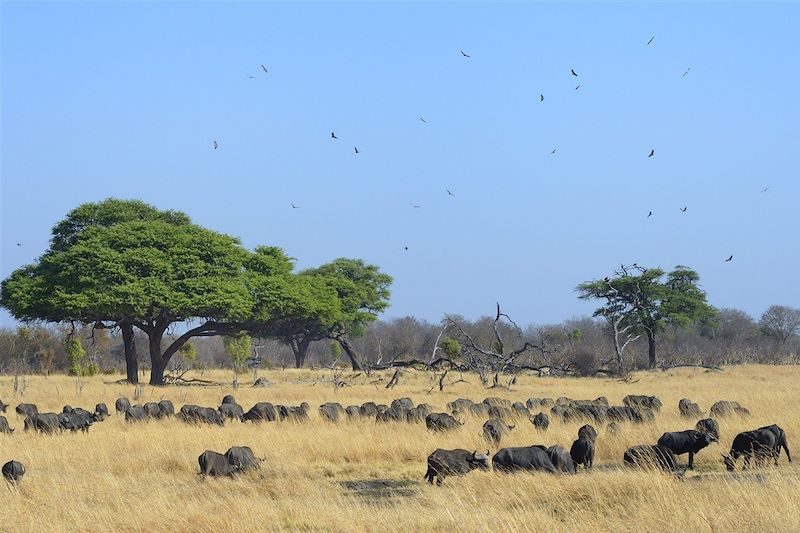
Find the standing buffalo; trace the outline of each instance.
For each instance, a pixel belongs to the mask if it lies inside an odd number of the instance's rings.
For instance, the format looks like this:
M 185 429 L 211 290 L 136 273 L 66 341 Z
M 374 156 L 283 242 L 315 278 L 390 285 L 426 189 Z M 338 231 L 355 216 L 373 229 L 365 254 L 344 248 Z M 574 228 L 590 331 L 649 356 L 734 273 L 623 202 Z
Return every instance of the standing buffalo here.
M 702 419 L 697 422 L 695 428 L 697 431 L 710 434 L 714 439 L 718 441 L 720 435 L 718 422 L 712 418 L 705 418 L 707 419 Z
M 548 416 L 545 412 L 541 412 L 536 415 L 530 417 L 530 420 L 536 429 L 546 430 L 549 426 L 550 421 Z
M 595 428 L 589 424 L 587 424 L 578 429 L 578 438 L 585 438 L 593 442 L 595 442 L 598 434 Z
M 227 458 L 223 455 L 217 452 L 206 450 L 198 457 L 198 461 L 200 469 L 200 473 L 201 477 L 208 476 L 216 477 L 219 476 L 231 476 L 235 474 L 235 470 L 229 463 Z
M 658 441 L 658 445 L 669 449 L 677 456 L 687 453 L 689 454 L 688 463 L 688 468 L 693 470 L 693 465 L 694 455 L 707 446 L 716 439 L 710 434 L 701 432 L 694 430 L 687 430 L 678 432 L 667 432 L 662 435 Z
M 125 397 L 121 397 L 116 400 L 115 405 L 115 409 L 117 413 L 125 413 L 129 408 L 130 410 L 131 405 L 130 401 Z
M 640 409 L 646 408 L 658 412 L 662 406 L 662 402 L 655 396 L 629 395 L 623 398 L 623 403 L 625 406 Z
M 38 407 L 34 404 L 21 403 L 15 408 L 16 412 L 26 418 L 32 417 L 33 416 L 39 414 Z
M 754 430 L 740 433 L 735 437 L 730 451 L 727 456 L 723 455 L 724 463 L 730 472 L 734 469 L 735 463 L 740 456 L 745 456 L 744 464 L 747 468 L 752 458 L 758 466 L 765 459 L 773 459 L 777 466 L 781 447 L 783 448 L 790 463 L 791 457 L 787 446 L 785 433 L 778 425 L 771 425 Z
M 778 426 L 773 424 L 774 425 L 765 426 L 755 431 L 770 431 L 775 435 L 776 439 L 775 456 L 778 457 L 780 452 L 780 448 L 783 448 L 789 462 L 792 462 L 790 453 L 787 442 L 786 436 L 784 430 Z
M 39 413 L 25 419 L 24 426 L 25 431 L 32 429 L 40 433 L 55 433 L 61 431 L 61 425 L 57 414 L 53 413 Z
M 503 436 L 510 432 L 515 426 L 510 426 L 500 419 L 489 419 L 483 425 L 483 432 L 485 439 L 498 446 Z
M 154 419 L 160 418 L 161 410 L 159 404 L 155 402 L 148 402 L 142 405 L 147 417 Z
M 457 429 L 462 425 L 457 420 L 450 415 L 445 413 L 431 413 L 426 418 L 426 427 L 431 430 L 436 431 L 448 431 Z
M 308 413 L 310 408 L 308 403 L 304 402 L 299 406 L 288 406 L 278 405 L 277 408 L 279 420 L 283 421 L 304 422 L 309 420 Z
M 580 437 L 573 442 L 570 451 L 570 456 L 576 465 L 582 465 L 587 469 L 591 469 L 595 454 L 595 441 L 586 437 Z
M 10 427 L 7 420 L 4 416 L 0 416 L 0 433 L 8 434 L 13 433 L 14 429 Z
M 160 411 L 160 418 L 175 416 L 175 409 L 173 403 L 169 400 L 163 399 L 158 402 L 158 404 Z
M 235 404 L 237 403 L 234 397 L 234 396 L 229 394 L 229 395 L 224 396 L 221 402 L 221 404 Z
M 480 469 L 485 471 L 489 470 L 489 459 L 488 450 L 486 454 L 480 454 L 460 449 L 450 450 L 438 449 L 429 455 L 427 461 L 428 467 L 424 477 L 432 485 L 435 477 L 437 485 L 441 485 L 447 475 L 452 475 L 461 476 L 475 469 Z
M 691 418 L 696 418 L 702 416 L 702 413 L 700 409 L 698 404 L 691 402 L 688 398 L 684 398 L 680 400 L 678 405 L 680 414 L 682 417 Z
M 143 407 L 139 405 L 135 405 L 128 408 L 125 412 L 125 420 L 128 422 L 138 422 L 143 421 L 147 419 L 147 414 Z
M 25 474 L 26 470 L 23 464 L 15 460 L 11 460 L 2 466 L 2 475 L 9 483 L 14 484 L 20 481 Z
M 357 420 L 361 417 L 360 407 L 356 405 L 351 405 L 345 408 L 345 412 L 347 416 L 348 421 L 352 421 Z
M 252 406 L 250 410 L 243 415 L 243 420 L 252 421 L 267 421 L 272 422 L 277 420 L 277 414 L 274 405 L 268 402 L 259 402 Z
M 511 472 L 527 470 L 536 471 L 544 471 L 554 473 L 557 471 L 545 449 L 543 446 L 531 446 L 529 447 L 522 447 L 504 448 L 500 450 L 493 456 L 492 461 L 493 468 L 497 471 L 504 472 Z
M 217 409 L 224 419 L 225 419 L 242 421 L 244 415 L 243 408 L 239 405 L 235 403 L 224 403 Z
M 616 406 L 608 408 L 607 413 L 608 419 L 618 422 L 623 422 L 628 421 L 641 423 L 645 421 L 642 410 L 627 406 Z M 651 415 L 652 411 L 650 411 Z
M 424 423 L 426 418 L 430 412 L 430 410 L 428 406 L 424 404 L 420 404 L 420 405 L 413 408 L 408 411 L 406 420 L 410 423 Z
M 259 469 L 261 459 L 256 458 L 251 448 L 246 446 L 233 446 L 225 453 L 225 457 L 228 463 L 236 472 Z
M 96 417 L 99 421 L 103 421 L 110 416 L 108 408 L 104 402 L 96 404 L 94 413 Z
M 319 407 L 319 411 L 321 418 L 330 422 L 337 423 L 342 415 L 344 415 L 344 410 L 341 404 L 328 402 L 324 404 Z
M 674 454 L 670 449 L 656 445 L 637 445 L 626 450 L 623 457 L 625 464 L 642 468 L 658 468 L 677 475 L 683 474 L 677 467 L 677 460 Z
M 736 414 L 742 416 L 749 416 L 751 412 L 735 401 L 718 401 L 711 406 L 710 414 L 717 417 Z
M 557 445 L 546 448 L 546 452 L 556 470 L 566 473 L 572 474 L 576 473 L 576 466 L 570 455 L 566 451 L 563 447 Z
M 361 417 L 376 420 L 378 413 L 377 405 L 373 402 L 366 402 L 359 407 Z

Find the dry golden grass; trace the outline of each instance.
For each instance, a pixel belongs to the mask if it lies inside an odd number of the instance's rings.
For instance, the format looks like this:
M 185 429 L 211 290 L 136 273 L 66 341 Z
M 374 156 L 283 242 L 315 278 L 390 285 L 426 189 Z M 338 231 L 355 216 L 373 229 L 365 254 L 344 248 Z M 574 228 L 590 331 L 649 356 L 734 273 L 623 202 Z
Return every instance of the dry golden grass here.
M 279 371 L 263 373 L 274 385 L 264 388 L 146 387 L 140 402 L 169 398 L 179 407 L 186 402 L 216 407 L 224 394 L 233 393 L 245 409 L 257 401 L 290 404 L 311 403 L 311 423 L 228 424 L 224 427 L 188 426 L 176 420 L 129 425 L 118 415 L 93 426 L 89 434 L 27 435 L 12 407 L 22 401 L 36 403 L 42 411 L 60 411 L 64 403 L 91 409 L 99 401 L 112 406 L 119 394 L 132 397 L 133 387 L 107 384 L 108 376 L 87 379 L 80 393 L 73 377 L 28 377 L 25 397 L 12 398 L 11 378 L 0 378 L 0 399 L 13 404 L 6 415 L 17 433 L 0 436 L 0 462 L 14 458 L 26 464 L 28 472 L 20 488 L 3 487 L 0 530 L 33 531 L 73 530 L 92 531 L 265 531 L 288 530 L 349 531 L 742 531 L 755 530 L 800 531 L 800 471 L 781 454 L 781 465 L 733 475 L 726 473 L 720 459 L 736 432 L 776 422 L 786 430 L 791 448 L 800 433 L 800 416 L 796 407 L 800 385 L 800 367 L 731 367 L 720 373 L 691 369 L 639 374 L 634 384 L 602 379 L 521 378 L 510 390 L 483 390 L 476 376 L 427 395 L 432 383 L 429 375 L 406 372 L 395 390 L 387 390 L 362 376 L 336 392 L 330 383 L 311 383 L 331 375 L 318 371 Z M 482 419 L 467 419 L 464 428 L 449 434 L 433 434 L 422 425 L 353 423 L 329 424 L 319 419 L 315 407 L 329 400 L 348 405 L 370 400 L 385 403 L 403 395 L 444 409 L 447 402 L 463 396 L 477 401 L 492 395 L 523 401 L 531 396 L 588 399 L 604 395 L 615 405 L 627 394 L 658 394 L 665 406 L 654 425 L 626 426 L 616 439 L 600 429 L 595 471 L 574 476 L 539 474 L 504 475 L 476 472 L 462 478 L 448 478 L 442 487 L 424 485 L 425 459 L 434 448 L 488 449 L 481 435 Z M 694 424 L 678 417 L 677 401 L 687 396 L 707 410 L 718 399 L 735 399 L 751 410 L 752 419 L 721 418 L 722 445 L 711 445 L 696 457 L 696 469 L 683 483 L 661 474 L 631 471 L 621 467 L 623 450 L 632 444 L 655 443 L 663 431 L 687 429 Z M 261 471 L 235 479 L 199 480 L 196 458 L 205 449 L 223 452 L 231 445 L 248 445 L 267 459 Z M 503 445 L 560 444 L 569 448 L 579 425 L 552 422 L 549 431 L 540 433 L 522 419 Z M 367 479 L 407 480 L 411 494 L 387 497 L 366 497 L 343 488 L 338 482 Z M 230 380 L 229 374 L 217 373 L 216 378 Z

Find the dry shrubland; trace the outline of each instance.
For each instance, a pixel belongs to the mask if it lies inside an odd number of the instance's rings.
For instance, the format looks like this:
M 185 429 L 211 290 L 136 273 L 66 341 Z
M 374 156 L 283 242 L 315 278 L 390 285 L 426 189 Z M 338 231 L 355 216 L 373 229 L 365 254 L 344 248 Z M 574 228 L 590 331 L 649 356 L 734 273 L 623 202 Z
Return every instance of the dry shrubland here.
M 6 414 L 16 433 L 0 436 L 0 462 L 14 458 L 25 464 L 29 472 L 19 487 L 6 487 L 0 512 L 0 530 L 31 531 L 73 530 L 96 531 L 263 531 L 286 530 L 354 531 L 657 531 L 800 530 L 800 471 L 781 454 L 780 465 L 728 474 L 720 460 L 736 432 L 776 422 L 786 430 L 791 450 L 800 432 L 800 415 L 796 409 L 800 367 L 742 366 L 715 372 L 692 369 L 637 374 L 628 382 L 598 378 L 577 379 L 521 377 L 509 388 L 484 389 L 476 376 L 464 375 L 465 383 L 452 383 L 458 376 L 448 376 L 442 393 L 429 374 L 405 371 L 398 386 L 388 391 L 375 376 L 343 377 L 349 386 L 334 389 L 329 371 L 279 371 L 262 373 L 272 384 L 268 387 L 144 387 L 140 402 L 171 399 L 178 409 L 184 402 L 216 407 L 224 394 L 232 393 L 245 409 L 259 400 L 289 405 L 307 401 L 313 408 L 310 423 L 228 423 L 224 427 L 190 426 L 175 419 L 130 425 L 118 414 L 93 426 L 88 434 L 39 435 L 22 432 L 22 421 L 12 409 L 19 402 L 37 403 L 41 411 L 60 411 L 64 404 L 92 409 L 100 401 L 112 406 L 120 394 L 133 399 L 133 386 L 107 383 L 111 377 L 82 378 L 82 388 L 70 376 L 27 377 L 25 395 L 13 397 L 12 378 L 0 378 L 0 399 L 12 405 Z M 476 471 L 462 478 L 448 478 L 441 488 L 423 483 L 426 456 L 436 448 L 490 449 L 480 433 L 483 419 L 467 418 L 462 429 L 446 434 L 431 433 L 422 424 L 345 422 L 336 425 L 320 420 L 315 407 L 329 400 L 352 405 L 371 400 L 386 403 L 403 396 L 444 409 L 447 402 L 462 397 L 478 401 L 490 395 L 523 401 L 532 396 L 590 399 L 603 395 L 616 405 L 628 394 L 655 394 L 665 403 L 654 425 L 624 425 L 622 434 L 613 437 L 600 428 L 594 472 L 569 476 L 542 474 L 505 475 Z M 621 467 L 623 450 L 634 444 L 655 443 L 663 431 L 693 428 L 694 420 L 680 419 L 676 403 L 686 396 L 707 410 L 718 399 L 736 400 L 751 410 L 752 418 L 720 418 L 722 444 L 709 446 L 696 457 L 696 469 L 682 482 L 662 474 L 632 471 Z M 266 459 L 260 471 L 232 479 L 199 479 L 197 457 L 205 449 L 223 452 L 232 445 L 247 445 Z M 522 418 L 502 445 L 560 444 L 569 448 L 579 425 L 552 421 L 548 431 L 540 433 Z M 350 490 L 340 482 L 384 478 L 402 483 L 402 489 L 390 495 Z M 219 373 L 213 377 L 230 381 L 229 374 Z

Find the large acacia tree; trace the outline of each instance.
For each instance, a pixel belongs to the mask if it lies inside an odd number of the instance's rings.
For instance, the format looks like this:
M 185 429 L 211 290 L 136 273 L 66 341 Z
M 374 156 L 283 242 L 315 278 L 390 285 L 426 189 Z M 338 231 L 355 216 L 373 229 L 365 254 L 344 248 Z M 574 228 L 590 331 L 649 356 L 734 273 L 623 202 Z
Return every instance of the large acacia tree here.
M 603 299 L 606 303 L 593 314 L 606 318 L 612 326 L 617 354 L 618 371 L 622 366 L 622 349 L 640 335 L 646 336 L 648 343 L 648 356 L 649 368 L 655 368 L 657 361 L 657 336 L 666 326 L 684 327 L 708 320 L 714 315 L 714 309 L 706 302 L 706 294 L 698 285 L 699 275 L 688 267 L 678 266 L 667 274 L 660 268 L 647 269 L 635 265 L 631 267 L 624 266 L 611 277 L 582 283 L 576 289 L 581 299 Z

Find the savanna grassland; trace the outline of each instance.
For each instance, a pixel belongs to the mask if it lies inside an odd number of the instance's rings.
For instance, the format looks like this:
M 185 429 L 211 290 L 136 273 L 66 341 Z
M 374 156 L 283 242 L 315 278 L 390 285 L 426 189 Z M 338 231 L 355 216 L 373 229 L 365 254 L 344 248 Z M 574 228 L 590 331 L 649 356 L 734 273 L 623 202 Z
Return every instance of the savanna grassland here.
M 13 397 L 11 377 L 0 378 L 0 399 L 12 405 L 6 414 L 16 433 L 0 436 L 0 462 L 14 458 L 26 464 L 28 472 L 20 487 L 2 487 L 0 531 L 265 531 L 288 530 L 343 531 L 800 531 L 800 470 L 781 453 L 780 464 L 733 475 L 725 472 L 721 460 L 736 432 L 776 422 L 786 430 L 791 450 L 800 442 L 800 411 L 796 408 L 800 386 L 800 367 L 741 366 L 714 372 L 692 369 L 636 374 L 631 383 L 608 379 L 521 378 L 509 389 L 484 390 L 476 376 L 465 375 L 466 383 L 450 384 L 440 393 L 428 373 L 406 372 L 393 390 L 383 388 L 389 376 L 343 377 L 349 386 L 334 390 L 329 371 L 273 371 L 260 373 L 273 384 L 268 387 L 145 387 L 138 403 L 170 398 L 178 409 L 184 402 L 216 407 L 224 394 L 233 393 L 245 410 L 258 401 L 295 405 L 307 400 L 312 407 L 310 423 L 228 423 L 223 427 L 191 426 L 174 419 L 130 425 L 118 414 L 93 426 L 88 434 L 39 435 L 22 432 L 22 421 L 12 408 L 21 401 L 36 403 L 42 411 L 60 411 L 64 404 L 92 409 L 100 401 L 112 406 L 118 395 L 133 396 L 133 386 L 109 384 L 115 377 L 84 378 L 81 390 L 74 377 L 27 377 L 25 395 Z M 620 436 L 611 436 L 600 427 L 594 471 L 573 476 L 541 474 L 505 475 L 476 471 L 463 478 L 449 477 L 441 488 L 423 483 L 426 456 L 436 448 L 488 449 L 480 431 L 483 419 L 467 418 L 462 428 L 449 434 L 431 433 L 423 425 L 344 422 L 337 425 L 320 420 L 316 408 L 327 400 L 356 405 L 369 400 L 386 403 L 403 396 L 444 409 L 447 402 L 462 397 L 479 401 L 488 395 L 523 401 L 531 396 L 591 399 L 603 395 L 617 406 L 626 394 L 656 394 L 665 404 L 654 425 L 625 425 Z M 628 470 L 621 466 L 624 448 L 641 443 L 655 443 L 663 431 L 689 429 L 695 424 L 679 417 L 676 403 L 687 396 L 707 411 L 714 400 L 735 399 L 750 409 L 753 417 L 720 419 L 722 444 L 709 446 L 696 457 L 696 469 L 682 482 L 661 474 Z M 260 471 L 234 479 L 199 479 L 197 457 L 205 449 L 223 452 L 232 445 L 247 445 L 266 459 Z M 569 448 L 580 424 L 552 421 L 548 431 L 540 433 L 522 418 L 503 445 L 560 444 Z M 352 490 L 341 482 L 379 479 L 398 481 L 402 489 L 390 494 Z M 220 372 L 213 377 L 230 382 L 230 375 Z

